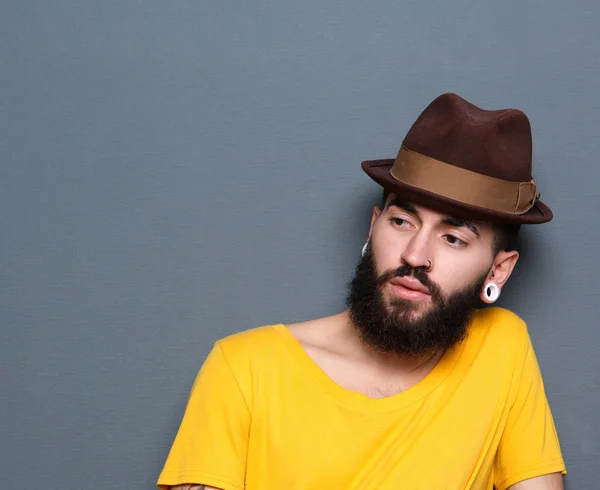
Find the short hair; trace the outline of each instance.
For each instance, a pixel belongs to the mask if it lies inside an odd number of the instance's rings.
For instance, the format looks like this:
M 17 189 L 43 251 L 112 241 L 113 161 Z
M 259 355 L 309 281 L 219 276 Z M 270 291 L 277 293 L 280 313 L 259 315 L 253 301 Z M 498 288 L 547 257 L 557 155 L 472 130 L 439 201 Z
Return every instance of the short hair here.
M 492 247 L 494 256 L 501 251 L 513 251 L 518 249 L 517 237 L 519 233 L 521 226 L 520 224 L 505 224 L 493 223 L 492 225 L 494 229 L 494 239 Z M 384 188 L 382 198 L 382 209 L 384 209 L 389 196 L 392 192 Z

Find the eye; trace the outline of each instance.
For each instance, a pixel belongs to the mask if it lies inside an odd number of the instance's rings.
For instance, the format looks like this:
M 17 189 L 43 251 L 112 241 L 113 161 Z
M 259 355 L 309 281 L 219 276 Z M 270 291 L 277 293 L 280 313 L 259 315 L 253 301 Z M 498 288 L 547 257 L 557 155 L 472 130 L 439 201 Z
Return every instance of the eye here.
M 410 224 L 407 220 L 397 217 L 391 217 L 390 220 L 395 226 L 404 228 L 408 226 L 410 226 Z
M 443 235 L 446 240 L 452 247 L 457 248 L 461 248 L 467 245 L 468 244 L 464 241 L 453 235 Z

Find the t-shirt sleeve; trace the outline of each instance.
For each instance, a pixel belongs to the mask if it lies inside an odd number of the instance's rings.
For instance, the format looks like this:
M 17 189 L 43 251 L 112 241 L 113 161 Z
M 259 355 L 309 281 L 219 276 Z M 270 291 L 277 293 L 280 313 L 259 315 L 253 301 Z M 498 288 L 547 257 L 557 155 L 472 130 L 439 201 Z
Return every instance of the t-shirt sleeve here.
M 497 490 L 504 490 L 516 483 L 527 479 L 555 472 L 566 472 L 553 419 L 546 396 L 540 369 L 530 339 L 525 330 L 526 335 L 524 353 L 516 364 L 510 395 L 510 406 L 506 425 L 503 432 L 495 462 L 495 483 Z
M 243 490 L 244 486 L 248 439 L 250 423 L 250 412 L 244 396 L 219 344 L 217 342 L 205 361 L 193 385 L 182 422 L 164 467 L 157 482 L 159 488 L 186 483 L 204 484 L 226 490 Z

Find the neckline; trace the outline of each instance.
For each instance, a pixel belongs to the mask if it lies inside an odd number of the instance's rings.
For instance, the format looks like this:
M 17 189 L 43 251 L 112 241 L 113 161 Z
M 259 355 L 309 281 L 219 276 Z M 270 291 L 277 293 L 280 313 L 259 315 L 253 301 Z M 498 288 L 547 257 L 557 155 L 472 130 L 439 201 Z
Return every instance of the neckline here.
M 441 359 L 425 377 L 415 385 L 404 391 L 388 397 L 380 398 L 372 398 L 362 393 L 350 390 L 341 386 L 326 374 L 322 369 L 308 354 L 299 342 L 284 324 L 273 325 L 273 329 L 279 333 L 289 353 L 302 370 L 306 373 L 325 391 L 336 399 L 346 404 L 360 409 L 380 412 L 404 408 L 422 399 L 436 388 L 443 380 L 447 378 L 456 365 L 464 349 L 467 339 L 445 352 Z

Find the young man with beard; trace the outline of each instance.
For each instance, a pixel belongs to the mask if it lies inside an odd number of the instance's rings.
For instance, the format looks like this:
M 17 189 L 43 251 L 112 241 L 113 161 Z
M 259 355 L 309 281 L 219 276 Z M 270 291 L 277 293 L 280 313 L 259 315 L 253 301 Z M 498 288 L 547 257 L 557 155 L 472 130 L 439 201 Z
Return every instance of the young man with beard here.
M 493 304 L 512 272 L 519 255 L 509 244 L 521 224 L 548 222 L 553 215 L 540 200 L 531 173 L 531 132 L 527 117 L 520 110 L 485 111 L 451 93 L 434 99 L 410 129 L 395 160 L 363 161 L 363 169 L 385 189 L 383 206 L 374 208 L 368 238 L 348 294 L 348 312 L 299 324 L 266 326 L 217 341 L 195 381 L 182 424 L 158 483 L 162 488 L 188 489 L 259 490 L 330 489 L 407 490 L 510 489 L 514 490 L 561 489 L 565 468 L 535 355 L 523 320 L 501 308 L 478 308 L 481 302 Z

